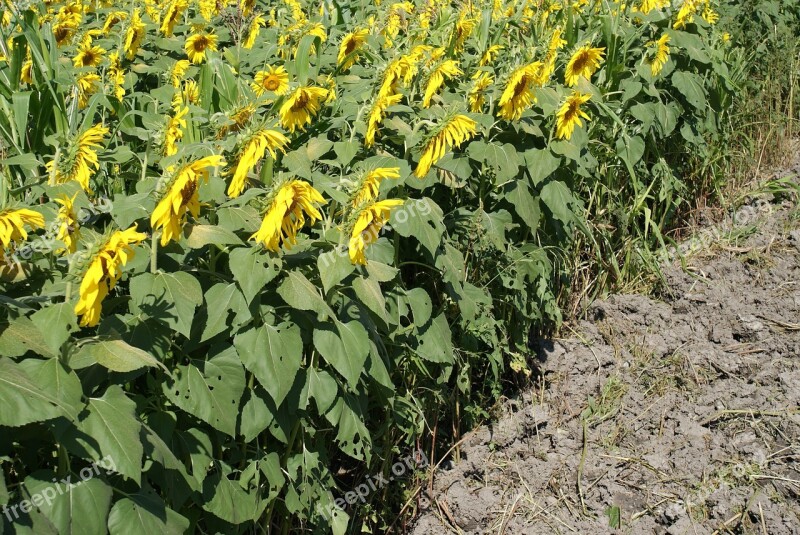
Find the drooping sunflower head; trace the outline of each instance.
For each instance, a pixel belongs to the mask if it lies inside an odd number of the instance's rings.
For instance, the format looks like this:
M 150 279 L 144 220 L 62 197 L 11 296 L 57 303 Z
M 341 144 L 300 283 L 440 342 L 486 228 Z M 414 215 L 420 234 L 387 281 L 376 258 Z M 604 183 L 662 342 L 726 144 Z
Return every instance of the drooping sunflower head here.
M 57 159 L 47 162 L 46 166 L 50 179 L 50 184 L 64 183 L 73 180 L 77 181 L 85 191 L 90 192 L 89 181 L 94 171 L 99 170 L 99 162 L 96 150 L 101 148 L 104 137 L 110 131 L 101 124 L 97 124 L 78 136 L 72 141 L 65 144 Z
M 519 67 L 512 72 L 507 81 L 506 86 L 498 102 L 499 108 L 498 115 L 503 118 L 510 121 L 519 119 L 524 111 L 536 101 L 536 97 L 532 90 L 533 85 L 541 85 L 543 65 L 541 62 L 537 61 L 532 63 Z
M 358 59 L 358 55 L 356 54 L 365 42 L 370 32 L 366 29 L 358 29 L 353 32 L 346 35 L 342 41 L 337 58 L 337 62 L 343 70 L 349 69 Z
M 74 203 L 77 193 L 71 197 L 64 195 L 53 200 L 60 205 L 57 215 L 57 220 L 59 224 L 58 231 L 56 238 L 64 243 L 66 248 L 57 250 L 57 254 L 62 252 L 73 253 L 77 248 L 77 243 L 80 236 L 79 225 L 74 209 Z
M 652 76 L 657 76 L 663 69 L 669 59 L 670 49 L 668 45 L 670 38 L 668 34 L 664 34 L 656 41 L 647 42 L 648 51 L 644 61 L 650 66 Z
M 268 199 L 267 208 L 259 230 L 249 238 L 262 244 L 265 248 L 274 252 L 279 251 L 281 246 L 289 248 L 296 243 L 297 232 L 305 225 L 307 216 L 312 226 L 317 220 L 322 219 L 322 215 L 315 205 L 327 203 L 322 195 L 307 182 L 300 180 L 293 179 L 277 184 L 273 189 Z
M 579 48 L 572 56 L 567 65 L 565 72 L 565 84 L 571 87 L 577 84 L 581 77 L 588 79 L 599 69 L 606 48 L 592 48 L 590 44 L 586 44 Z
M 27 239 L 27 232 L 24 225 L 28 225 L 32 229 L 43 228 L 45 223 L 42 215 L 29 209 L 16 209 L 6 208 L 0 211 L 0 258 L 3 258 L 3 249 L 16 244 Z
M 267 92 L 272 92 L 279 96 L 286 94 L 289 88 L 289 74 L 283 66 L 267 66 L 267 70 L 259 71 L 255 74 L 254 81 L 250 86 L 259 98 Z
M 432 166 L 450 150 L 458 147 L 477 133 L 477 123 L 468 116 L 456 111 L 450 114 L 449 118 L 445 118 L 426 138 L 423 142 L 419 162 L 414 172 L 418 178 L 424 178 Z
M 320 109 L 322 104 L 328 96 L 328 90 L 319 87 L 309 86 L 301 86 L 294 91 L 285 101 L 280 110 L 280 119 L 282 127 L 287 130 L 293 132 L 297 129 L 304 130 L 305 125 L 311 123 L 312 118 L 316 116 Z
M 348 246 L 351 263 L 355 265 L 367 265 L 367 259 L 365 254 L 367 247 L 378 239 L 380 231 L 388 221 L 392 210 L 402 205 L 404 200 L 396 199 L 389 199 L 372 203 L 355 210 L 346 228 L 350 237 Z
M 354 185 L 351 196 L 351 206 L 357 207 L 363 204 L 372 202 L 377 199 L 381 181 L 388 179 L 396 179 L 400 177 L 399 167 L 380 167 L 362 173 Z

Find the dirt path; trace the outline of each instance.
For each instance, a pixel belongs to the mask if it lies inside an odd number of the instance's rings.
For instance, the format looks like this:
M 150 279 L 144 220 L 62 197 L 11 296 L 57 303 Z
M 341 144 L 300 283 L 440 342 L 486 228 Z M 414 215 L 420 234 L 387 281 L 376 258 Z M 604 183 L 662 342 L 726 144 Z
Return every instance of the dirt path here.
M 688 258 L 689 274 L 677 264 L 666 269 L 668 292 L 658 300 L 638 295 L 617 295 L 592 306 L 590 319 L 574 327 L 574 336 L 539 346 L 543 386 L 505 404 L 505 414 L 490 426 L 476 430 L 463 444 L 460 461 L 437 472 L 433 493 L 422 500 L 427 504 L 411 532 L 415 535 L 452 533 L 541 534 L 561 533 L 708 534 L 715 533 L 800 534 L 800 260 L 800 212 L 793 202 L 769 196 L 758 198 L 739 211 L 748 224 L 725 224 L 703 232 L 693 245 L 699 248 Z

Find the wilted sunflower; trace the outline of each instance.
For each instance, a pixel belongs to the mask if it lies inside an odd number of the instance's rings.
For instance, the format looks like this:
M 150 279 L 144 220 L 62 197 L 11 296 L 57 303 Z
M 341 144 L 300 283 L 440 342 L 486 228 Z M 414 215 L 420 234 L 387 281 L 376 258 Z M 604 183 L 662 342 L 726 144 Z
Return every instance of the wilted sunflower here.
M 128 13 L 123 11 L 113 11 L 107 14 L 102 30 L 102 31 L 106 36 L 110 33 L 112 28 L 117 24 L 123 21 L 127 20 Z
M 5 249 L 27 239 L 27 233 L 25 229 L 26 224 L 33 230 L 44 227 L 44 219 L 42 215 L 29 209 L 13 209 L 7 208 L 0 211 L 0 258 L 3 258 L 3 249 Z
M 291 180 L 280 185 L 274 193 L 268 207 L 259 230 L 250 237 L 267 249 L 277 253 L 283 244 L 287 249 L 296 243 L 296 236 L 299 230 L 303 227 L 308 215 L 311 225 L 323 217 L 313 204 L 326 204 L 325 200 L 318 191 L 309 184 L 301 180 Z
M 358 211 L 350 234 L 349 245 L 349 256 L 352 264 L 366 265 L 367 261 L 365 254 L 367 246 L 377 240 L 381 229 L 388 221 L 392 209 L 402 205 L 403 201 L 399 199 L 387 199 L 366 206 Z
M 56 251 L 57 254 L 62 252 L 71 253 L 75 252 L 80 235 L 78 221 L 73 207 L 77 192 L 71 197 L 64 195 L 55 199 L 55 202 L 61 205 L 58 211 L 57 218 L 59 226 L 56 239 L 64 243 L 67 249 L 60 249 Z
M 461 13 L 455 27 L 452 39 L 454 51 L 459 53 L 463 51 L 466 41 L 472 33 L 477 24 L 477 20 L 471 16 L 472 15 L 466 10 Z
M 694 21 L 694 17 L 700 7 L 701 0 L 684 0 L 676 16 L 675 24 L 674 22 L 673 27 L 675 29 L 682 29 Z
M 260 33 L 261 28 L 266 25 L 266 21 L 262 15 L 256 15 L 251 20 L 244 40 L 242 46 L 246 49 L 251 49 L 254 45 Z
M 395 59 L 387 66 L 383 74 L 381 86 L 378 93 L 379 98 L 391 95 L 396 94 L 401 80 L 406 86 L 410 83 L 417 71 L 417 64 L 418 58 L 412 54 L 408 54 Z
M 669 60 L 670 49 L 668 45 L 670 39 L 669 35 L 665 34 L 660 37 L 658 41 L 652 41 L 647 43 L 646 46 L 650 47 L 649 53 L 645 61 L 651 68 L 651 73 L 654 77 L 658 75 Z
M 121 277 L 121 267 L 135 255 L 131 245 L 137 244 L 147 238 L 146 234 L 137 232 L 135 224 L 132 227 L 124 231 L 117 231 L 100 247 L 98 251 L 91 259 L 80 286 L 79 299 L 74 310 L 75 314 L 81 317 L 79 324 L 83 326 L 91 327 L 98 324 L 102 307 L 102 302 Z
M 93 46 L 90 41 L 82 44 L 78 47 L 78 52 L 73 60 L 73 64 L 76 68 L 85 67 L 97 67 L 102 60 L 106 52 L 106 50 L 98 46 Z
M 429 107 L 433 96 L 439 91 L 444 84 L 446 79 L 451 79 L 464 73 L 458 68 L 458 62 L 454 60 L 446 60 L 439 64 L 430 74 L 425 89 L 422 106 L 425 108 Z
M 399 103 L 403 99 L 403 94 L 395 94 L 377 98 L 370 111 L 367 122 L 367 130 L 364 141 L 365 147 L 369 147 L 373 146 L 376 136 L 378 132 L 378 128 L 384 117 L 388 108 Z
M 188 8 L 188 4 L 187 0 L 173 0 L 169 4 L 161 22 L 160 30 L 163 35 L 169 37 L 173 35 L 174 28 L 184 11 Z
M 29 56 L 23 63 L 21 70 L 20 77 L 21 82 L 29 84 L 33 84 L 33 75 L 32 77 L 33 69 L 33 64 L 32 60 Z
M 172 67 L 169 72 L 170 79 L 172 84 L 176 88 L 180 86 L 182 80 L 191 64 L 188 60 L 178 60 Z
M 503 118 L 510 121 L 519 119 L 524 111 L 537 100 L 532 90 L 532 86 L 538 83 L 540 74 L 543 64 L 537 61 L 517 68 L 509 77 L 505 88 L 498 103 L 499 107 L 498 115 Z
M 100 76 L 95 73 L 88 73 L 81 76 L 77 79 L 78 99 L 79 108 L 84 109 L 88 104 L 89 99 L 99 90 L 99 84 L 101 80 Z
M 479 66 L 484 66 L 494 62 L 500 52 L 503 50 L 504 46 L 497 44 L 496 45 L 492 45 L 483 53 L 479 62 Z
M 268 151 L 274 160 L 277 156 L 276 151 L 285 152 L 285 148 L 289 141 L 287 137 L 277 130 L 262 129 L 255 132 L 242 146 L 235 159 L 235 163 L 228 173 L 234 175 L 227 191 L 228 196 L 237 197 L 244 191 L 247 174 L 252 170 Z
M 196 218 L 199 214 L 200 205 L 199 200 L 199 191 L 200 181 L 208 182 L 208 168 L 223 165 L 223 157 L 216 155 L 205 157 L 183 166 L 175 174 L 164 195 L 151 215 L 150 223 L 153 230 L 162 229 L 160 242 L 163 247 L 171 241 L 179 239 L 187 211 Z
M 464 142 L 474 136 L 476 132 L 476 122 L 464 114 L 455 115 L 455 116 L 438 129 L 430 138 L 427 142 L 423 150 L 417 167 L 414 173 L 418 178 L 424 178 L 427 174 L 432 166 L 448 152 L 451 148 L 460 146 Z
M 108 78 L 112 85 L 114 94 L 117 99 L 121 101 L 125 94 L 125 90 L 123 86 L 125 81 L 125 73 L 118 53 L 115 52 L 109 55 L 109 62 L 110 64 L 107 71 Z
M 474 113 L 478 113 L 482 111 L 485 103 L 485 90 L 492 84 L 494 80 L 491 74 L 485 71 L 477 71 L 473 77 L 474 82 L 472 88 L 468 94 L 469 110 Z
M 268 65 L 266 71 L 259 71 L 255 74 L 254 81 L 251 86 L 256 95 L 260 97 L 269 91 L 274 93 L 279 96 L 286 94 L 289 88 L 289 75 L 283 66 L 274 67 Z
M 125 34 L 123 45 L 128 60 L 133 60 L 145 36 L 146 26 L 142 21 L 139 8 L 136 8 L 134 11 Z
M 188 107 L 185 106 L 176 110 L 173 116 L 168 116 L 164 132 L 164 138 L 162 148 L 162 154 L 165 156 L 170 156 L 178 153 L 177 142 L 183 138 L 184 130 L 187 126 L 185 118 L 189 111 Z
M 216 35 L 212 33 L 201 32 L 193 35 L 187 38 L 184 48 L 190 61 L 195 64 L 201 63 L 205 60 L 207 51 L 216 51 L 218 39 Z
M 357 207 L 363 204 L 371 202 L 377 199 L 380 183 L 386 179 L 395 179 L 400 177 L 399 167 L 388 167 L 386 168 L 375 168 L 364 174 L 356 185 L 351 203 L 353 207 Z
M 80 9 L 72 9 L 68 6 L 63 6 L 59 11 L 54 18 L 52 24 L 52 30 L 58 46 L 62 46 L 71 40 L 82 22 L 82 13 Z
M 370 32 L 366 29 L 359 29 L 346 35 L 342 41 L 338 52 L 337 63 L 341 66 L 342 70 L 348 70 L 358 59 L 358 54 L 356 53 L 363 45 Z
M 556 136 L 560 139 L 571 139 L 575 126 L 582 127 L 583 125 L 582 118 L 589 121 L 590 117 L 580 107 L 591 99 L 591 95 L 573 91 L 563 104 L 557 113 Z
M 303 131 L 305 124 L 310 124 L 321 108 L 321 102 L 327 98 L 328 94 L 327 90 L 319 87 L 303 86 L 298 88 L 289 96 L 281 107 L 280 112 L 280 121 L 283 128 L 293 133 L 298 128 Z
M 578 83 L 580 77 L 584 77 L 588 80 L 599 69 L 601 60 L 603 59 L 605 48 L 592 48 L 590 43 L 579 48 L 572 56 L 567 65 L 565 72 L 565 84 L 571 87 Z
M 67 151 L 60 155 L 57 168 L 55 160 L 49 161 L 46 166 L 51 178 L 50 184 L 64 183 L 73 180 L 77 181 L 85 191 L 90 192 L 89 183 L 92 173 L 92 167 L 96 171 L 99 167 L 99 161 L 95 150 L 102 147 L 103 137 L 109 132 L 108 128 L 98 124 L 90 128 L 78 137 L 75 143 L 70 144 Z

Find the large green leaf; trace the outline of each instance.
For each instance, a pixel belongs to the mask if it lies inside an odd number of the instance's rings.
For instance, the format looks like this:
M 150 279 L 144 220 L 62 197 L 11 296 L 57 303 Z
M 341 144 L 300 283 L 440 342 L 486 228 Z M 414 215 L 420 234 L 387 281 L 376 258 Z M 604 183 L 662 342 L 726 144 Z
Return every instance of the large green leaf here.
M 317 288 L 310 282 L 302 272 L 294 270 L 288 272 L 287 276 L 278 288 L 278 292 L 285 302 L 295 309 L 313 311 L 320 315 L 331 317 L 335 316 L 329 305 L 325 302 Z
M 362 371 L 369 349 L 369 337 L 365 328 L 357 320 L 346 323 L 336 321 L 335 327 L 328 324 L 321 325 L 314 329 L 313 338 L 315 348 L 324 359 L 340 374 L 345 378 L 349 386 L 355 389 Z
M 58 353 L 51 348 L 48 340 L 37 327 L 32 320 L 24 316 L 12 320 L 8 325 L 0 325 L 0 355 L 8 357 L 13 357 L 22 356 L 29 351 L 42 356 L 53 358 L 57 357 Z
M 235 329 L 250 320 L 250 313 L 242 292 L 232 283 L 218 283 L 209 288 L 205 295 L 206 306 L 198 313 L 196 321 L 200 321 L 202 329 L 201 342 L 209 339 L 227 330 L 230 313 L 234 314 L 232 325 Z
M 242 488 L 241 482 L 229 479 L 230 471 L 226 469 L 226 473 L 222 473 L 218 471 L 208 477 L 204 483 L 203 498 L 203 509 L 232 524 L 236 525 L 255 520 L 259 518 L 266 507 L 268 501 L 260 499 L 257 488 L 251 489 Z
M 699 75 L 692 72 L 680 71 L 676 71 L 672 76 L 672 82 L 675 87 L 686 99 L 691 105 L 699 111 L 703 111 L 706 108 L 707 102 L 703 78 Z
M 181 535 L 187 532 L 190 525 L 189 520 L 166 506 L 156 494 L 140 492 L 121 499 L 115 503 L 108 517 L 108 534 L 113 535 L 151 535 L 155 534 L 172 535 Z
M 167 397 L 178 407 L 204 421 L 216 429 L 234 437 L 239 406 L 245 387 L 245 373 L 234 347 L 229 347 L 206 361 L 194 361 L 185 365 L 178 365 L 173 371 L 173 379 L 164 383 L 162 388 Z
M 184 271 L 174 273 L 144 273 L 132 279 L 130 285 L 131 296 L 138 307 L 151 318 L 165 322 L 174 330 L 188 337 L 195 312 L 195 308 L 203 302 L 202 288 L 196 278 Z
M 444 216 L 440 207 L 431 199 L 425 197 L 417 200 L 407 199 L 403 206 L 396 209 L 391 214 L 390 221 L 392 228 L 400 235 L 406 237 L 415 237 L 433 258 L 442 241 L 442 237 L 445 231 L 443 223 Z
M 22 367 L 10 359 L 6 358 L 0 358 L 0 412 L 0 425 L 13 427 L 20 426 L 35 422 L 48 420 L 59 416 L 66 415 L 63 403 L 49 391 L 34 383 Z
M 273 279 L 279 274 L 281 267 L 281 261 L 256 248 L 237 248 L 230 252 L 229 263 L 232 274 L 242 290 L 245 298 L 248 303 Z
M 80 360 L 84 359 L 91 360 L 112 371 L 121 372 L 127 372 L 147 367 L 160 367 L 166 371 L 166 367 L 146 351 L 135 347 L 121 340 L 107 340 L 84 344 L 73 358 Z
M 440 314 L 425 328 L 420 333 L 416 350 L 417 354 L 429 361 L 441 363 L 452 363 L 454 359 L 450 328 L 444 314 Z
M 77 330 L 77 317 L 74 312 L 73 307 L 70 303 L 63 302 L 53 304 L 45 307 L 31 315 L 31 319 L 34 325 L 39 329 L 46 344 L 54 353 L 58 354 L 61 350 L 61 346 L 68 340 L 70 333 Z
M 33 503 L 46 518 L 57 528 L 60 535 L 102 535 L 107 532 L 106 523 L 111 503 L 112 489 L 99 476 L 106 471 L 98 466 L 87 466 L 77 473 L 64 478 L 57 478 L 55 473 L 47 471 L 36 471 L 25 479 L 25 485 Z M 55 484 L 52 480 L 58 480 Z
M 30 358 L 19 363 L 19 367 L 23 369 L 33 383 L 57 400 L 58 406 L 65 416 L 72 420 L 77 419 L 78 415 L 83 408 L 81 383 L 77 375 L 72 371 L 67 370 L 58 359 L 36 359 Z
M 302 361 L 303 346 L 299 328 L 295 325 L 286 323 L 276 326 L 264 325 L 252 328 L 236 336 L 234 340 L 234 344 L 244 366 L 253 373 L 258 381 L 268 392 L 277 406 L 281 404 L 293 385 Z

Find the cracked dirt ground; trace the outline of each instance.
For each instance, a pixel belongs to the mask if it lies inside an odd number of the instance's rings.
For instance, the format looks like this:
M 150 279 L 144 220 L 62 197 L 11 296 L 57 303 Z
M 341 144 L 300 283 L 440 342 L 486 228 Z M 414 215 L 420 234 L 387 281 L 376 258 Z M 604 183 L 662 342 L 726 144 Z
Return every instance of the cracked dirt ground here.
M 587 320 L 572 326 L 569 338 L 539 344 L 540 386 L 504 404 L 502 415 L 491 424 L 473 431 L 460 446 L 460 460 L 437 472 L 432 492 L 422 491 L 421 512 L 410 532 L 416 535 L 451 533 L 544 534 L 558 533 L 707 534 L 715 533 L 800 534 L 800 217 L 796 194 L 754 196 L 746 208 L 757 217 L 745 225 L 730 220 L 705 233 L 683 269 L 679 262 L 665 267 L 666 289 L 661 296 L 616 295 L 591 306 Z M 800 165 L 773 178 L 789 177 L 796 184 Z

